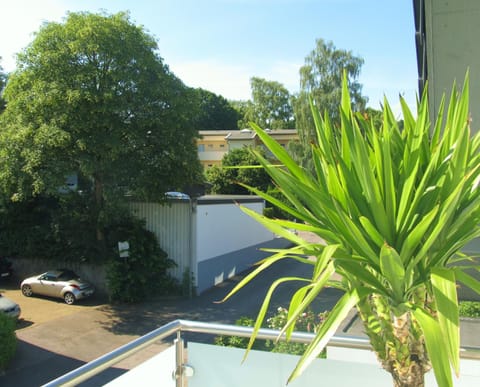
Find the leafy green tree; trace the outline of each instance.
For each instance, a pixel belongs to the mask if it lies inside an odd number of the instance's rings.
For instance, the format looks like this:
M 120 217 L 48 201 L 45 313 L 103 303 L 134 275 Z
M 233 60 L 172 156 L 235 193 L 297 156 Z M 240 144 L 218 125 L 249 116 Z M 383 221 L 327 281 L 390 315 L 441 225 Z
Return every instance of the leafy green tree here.
M 363 111 L 367 100 L 361 93 L 362 87 L 358 80 L 363 60 L 359 57 L 354 56 L 352 52 L 336 48 L 332 42 L 326 42 L 322 39 L 317 39 L 315 48 L 305 59 L 305 63 L 300 70 L 300 90 L 294 102 L 294 110 L 297 130 L 301 141 L 301 145 L 294 145 L 291 150 L 295 152 L 297 161 L 308 168 L 313 169 L 308 160 L 311 160 L 310 143 L 316 140 L 314 123 L 312 119 L 309 100 L 312 99 L 314 104 L 322 112 L 327 112 L 334 125 L 338 125 L 340 117 L 338 107 L 341 101 L 342 75 L 346 71 L 353 111 Z
M 238 130 L 237 122 L 240 118 L 238 111 L 223 97 L 201 88 L 198 88 L 193 91 L 195 95 L 195 102 L 197 105 L 198 110 L 195 119 L 195 123 L 197 130 Z
M 295 127 L 292 103 L 292 98 L 289 92 L 281 83 L 273 81 L 268 81 L 262 78 L 252 77 L 250 81 L 252 93 L 252 101 L 247 107 L 245 116 L 245 121 L 251 121 L 256 123 L 263 128 L 276 129 L 290 129 Z
M 206 179 L 211 185 L 210 192 L 217 194 L 250 194 L 249 190 L 238 184 L 240 183 L 259 188 L 266 191 L 271 184 L 271 180 L 267 173 L 261 168 L 259 163 L 256 158 L 252 153 L 251 149 L 246 147 L 231 150 L 223 156 L 221 167 L 213 166 L 206 171 Z M 257 166 L 257 168 L 237 168 L 244 166 Z M 259 148 L 258 152 L 263 152 Z
M 425 93 L 417 107 L 418 115 L 415 119 L 405 101 L 401 99 L 404 121 L 401 130 L 388 104 L 384 104 L 382 124 L 378 126 L 367 121 L 362 114 L 353 111 L 346 77 L 343 83 L 340 128 L 334 128 L 327 113 L 322 117 L 316 107 L 312 107 L 317 136 L 312 146 L 315 170 L 312 174 L 294 162 L 283 148 L 258 126 L 253 129 L 272 153 L 281 161 L 284 168 L 272 168 L 269 162 L 259 154 L 258 159 L 275 182 L 287 201 L 286 205 L 256 188 L 251 190 L 302 221 L 294 222 L 265 218 L 247 208 L 242 209 L 281 236 L 291 240 L 294 246 L 276 253 L 265 260 L 233 289 L 227 298 L 233 295 L 258 274 L 279 260 L 292 258 L 311 267 L 311 276 L 300 281 L 297 277 L 283 277 L 274 281 L 260 310 L 249 345 L 251 346 L 264 319 L 273 292 L 278 284 L 291 281 L 300 284 L 291 301 L 287 321 L 282 330 L 289 337 L 295 326 L 295 322 L 326 286 L 333 286 L 345 292 L 330 312 L 292 374 L 290 380 L 299 374 L 322 350 L 352 308 L 356 307 L 372 346 L 383 368 L 390 373 L 395 387 L 424 386 L 424 375 L 432 367 L 439 387 L 453 386 L 452 369 L 459 374 L 459 319 L 457 282 L 480 294 L 480 282 L 469 274 L 469 270 L 479 266 L 461 251 L 469 243 L 480 236 L 480 132 L 472 133 L 469 124 L 469 95 L 467 77 L 462 93 L 452 92 L 448 109 L 444 109 L 443 98 L 435 124 L 430 123 L 428 98 Z M 326 242 L 321 244 L 308 242 L 287 229 L 313 232 Z M 336 272 L 341 280 L 332 277 Z
M 0 64 L 0 114 L 2 113 L 5 107 L 5 102 L 3 99 L 3 91 L 5 87 L 7 78 L 7 76 L 4 72 L 3 68 Z M 2 59 L 0 56 L 0 60 Z
M 58 195 L 58 188 L 64 186 L 66 175 L 77 174 L 92 184 L 88 191 L 93 196 L 92 216 L 96 224 L 98 241 L 104 240 L 103 229 L 105 204 L 122 197 L 126 192 L 145 198 L 159 198 L 167 190 L 180 187 L 197 179 L 201 170 L 195 146 L 196 131 L 193 120 L 189 118 L 193 101 L 187 87 L 171 73 L 158 54 L 156 41 L 141 28 L 131 23 L 127 13 L 112 14 L 68 13 L 63 23 L 50 22 L 43 25 L 32 42 L 18 57 L 17 70 L 11 74 L 4 94 L 8 104 L 2 116 L 3 123 L 0 135 L 0 185 L 14 199 L 42 194 Z
M 238 128 L 241 129 L 249 128 L 248 119 L 246 118 L 248 109 L 251 109 L 252 101 L 248 100 L 247 101 L 241 100 L 232 100 L 230 101 L 229 101 L 232 107 L 237 111 L 239 118 L 237 125 Z

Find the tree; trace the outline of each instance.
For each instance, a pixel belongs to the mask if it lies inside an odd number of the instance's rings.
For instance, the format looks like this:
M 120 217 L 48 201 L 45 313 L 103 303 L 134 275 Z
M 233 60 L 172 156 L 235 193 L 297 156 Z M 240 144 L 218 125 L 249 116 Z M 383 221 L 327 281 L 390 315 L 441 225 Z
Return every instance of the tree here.
M 193 89 L 195 96 L 195 102 L 198 108 L 198 112 L 195 119 L 195 123 L 197 130 L 238 130 L 237 122 L 240 118 L 238 111 L 223 97 L 201 88 Z
M 247 147 L 233 149 L 223 156 L 221 167 L 213 166 L 206 171 L 207 182 L 211 184 L 211 192 L 217 194 L 250 194 L 249 190 L 237 183 L 240 183 L 255 187 L 259 189 L 266 190 L 271 186 L 271 180 L 267 173 L 261 168 L 259 163 L 256 158 L 252 153 L 251 149 Z M 237 168 L 242 166 L 257 166 L 260 168 Z
M 232 100 L 230 101 L 229 101 L 232 107 L 237 111 L 238 115 L 239 118 L 237 123 L 237 127 L 241 129 L 249 128 L 249 126 L 247 118 L 246 118 L 248 109 L 251 109 L 252 101 L 248 100 L 249 101 L 241 100 Z
M 122 197 L 126 192 L 145 198 L 161 199 L 164 192 L 194 181 L 199 176 L 201 168 L 195 147 L 196 130 L 188 114 L 191 110 L 192 95 L 182 82 L 172 74 L 157 53 L 157 43 L 142 28 L 131 23 L 128 14 L 120 13 L 113 15 L 85 13 L 68 13 L 63 23 L 50 22 L 43 25 L 30 45 L 18 56 L 17 69 L 11 75 L 4 94 L 8 104 L 2 116 L 4 127 L 0 133 L 0 183 L 13 199 L 42 194 L 57 195 L 59 187 L 65 186 L 66 175 L 76 174 L 92 184 L 90 192 L 93 198 L 92 216 L 97 226 L 97 239 L 102 242 L 105 204 Z
M 287 206 L 258 189 L 253 192 L 278 205 L 301 221 L 295 222 L 267 219 L 246 208 L 242 209 L 284 238 L 294 242 L 293 247 L 275 253 L 239 283 L 226 298 L 232 296 L 259 273 L 281 259 L 292 258 L 311 267 L 311 278 L 300 279 L 289 277 L 278 279 L 272 284 L 258 315 L 249 347 L 260 327 L 275 287 L 282 282 L 295 281 L 300 284 L 291 301 L 288 319 L 282 331 L 290 335 L 297 319 L 327 285 L 341 289 L 344 293 L 327 317 L 292 374 L 291 379 L 300 373 L 318 355 L 352 308 L 356 307 L 372 346 L 385 370 L 391 373 L 395 387 L 424 386 L 424 374 L 432 367 L 439 387 L 452 386 L 451 368 L 459 374 L 459 319 L 456 281 L 480 294 L 480 282 L 467 273 L 474 263 L 461 251 L 467 244 L 480 236 L 480 133 L 471 134 L 468 110 L 468 77 L 461 94 L 454 89 L 444 118 L 444 99 L 439 109 L 438 121 L 431 126 L 426 93 L 417 106 L 418 118 L 414 118 L 405 101 L 401 99 L 404 121 L 401 130 L 387 102 L 384 106 L 382 122 L 378 126 L 353 111 L 345 78 L 343 82 L 340 129 L 336 129 L 326 115 L 322 117 L 316 108 L 312 109 L 316 124 L 317 141 L 312 144 L 315 172 L 311 173 L 297 165 L 279 144 L 275 143 L 266 132 L 255 126 L 256 132 L 269 149 L 282 163 L 284 168 L 274 168 L 260 155 L 256 156 L 287 200 Z M 309 243 L 287 229 L 311 231 L 326 241 L 324 245 Z M 333 273 L 341 275 L 341 280 L 332 280 Z
M 3 99 L 3 92 L 6 84 L 7 76 L 4 72 L 3 68 L 0 64 L 0 114 L 2 113 L 5 107 L 5 103 Z M 2 59 L 0 56 L 0 60 Z
M 302 146 L 297 150 L 297 160 L 306 165 L 305 160 L 311 160 L 310 147 L 310 142 L 315 140 L 315 126 L 310 111 L 310 98 L 321 112 L 327 112 L 333 123 L 337 126 L 340 118 L 338 108 L 341 98 L 341 89 L 343 72 L 347 74 L 350 96 L 354 111 L 363 111 L 367 99 L 361 95 L 362 86 L 357 80 L 364 60 L 355 56 L 349 51 L 338 49 L 330 42 L 326 42 L 322 39 L 317 39 L 315 48 L 305 59 L 305 63 L 300 70 L 300 91 L 294 102 L 295 120 Z
M 256 123 L 263 128 L 276 129 L 290 129 L 296 126 L 293 115 L 293 108 L 291 102 L 292 97 L 287 89 L 280 83 L 273 81 L 268 81 L 262 78 L 252 77 L 250 82 L 252 93 L 252 102 L 248 104 L 245 116 L 245 121 L 251 121 Z

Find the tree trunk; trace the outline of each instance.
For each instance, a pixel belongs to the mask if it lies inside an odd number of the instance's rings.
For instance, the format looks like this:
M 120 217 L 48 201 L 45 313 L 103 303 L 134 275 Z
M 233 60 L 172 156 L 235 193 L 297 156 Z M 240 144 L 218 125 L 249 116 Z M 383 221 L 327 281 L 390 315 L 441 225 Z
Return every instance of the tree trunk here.
M 99 249 L 102 253 L 106 250 L 105 242 L 105 238 L 104 229 L 101 220 L 101 213 L 102 215 L 104 205 L 103 200 L 103 177 L 101 173 L 96 173 L 93 175 L 94 179 L 94 188 L 95 210 L 95 218 L 94 218 L 96 226 L 96 237 Z

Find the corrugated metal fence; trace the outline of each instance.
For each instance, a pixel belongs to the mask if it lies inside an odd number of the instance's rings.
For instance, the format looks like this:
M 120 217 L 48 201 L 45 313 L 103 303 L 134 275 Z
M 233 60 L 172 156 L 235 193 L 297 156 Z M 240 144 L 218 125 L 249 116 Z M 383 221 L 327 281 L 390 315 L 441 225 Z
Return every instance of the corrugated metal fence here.
M 130 209 L 134 215 L 146 221 L 146 228 L 155 234 L 158 240 L 160 246 L 168 255 L 168 257 L 176 262 L 177 266 L 170 270 L 170 274 L 181 281 L 185 270 L 191 271 L 190 265 L 191 249 L 191 205 L 189 200 L 172 200 L 169 204 L 149 203 L 130 203 Z

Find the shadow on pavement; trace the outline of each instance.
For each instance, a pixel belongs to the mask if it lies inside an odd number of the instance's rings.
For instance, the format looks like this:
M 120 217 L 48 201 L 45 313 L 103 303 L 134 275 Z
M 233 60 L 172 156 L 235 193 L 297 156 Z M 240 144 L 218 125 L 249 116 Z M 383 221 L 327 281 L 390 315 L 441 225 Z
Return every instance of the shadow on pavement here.
M 282 276 L 301 277 L 307 278 L 311 277 L 311 266 L 299 263 L 291 259 L 285 259 L 267 269 L 256 278 L 225 302 L 220 302 L 248 272 L 232 278 L 219 285 L 208 290 L 199 296 L 188 299 L 182 298 L 171 298 L 130 305 L 106 305 L 99 308 L 110 317 L 106 321 L 100 322 L 103 328 L 117 334 L 134 334 L 142 335 L 171 321 L 181 319 L 232 324 L 241 317 L 245 316 L 252 318 L 256 317 L 266 294 L 272 282 Z M 268 318 L 274 314 L 279 306 L 288 307 L 290 299 L 296 290 L 306 284 L 297 280 L 280 285 L 276 290 L 272 299 L 267 315 Z M 319 313 L 331 309 L 342 294 L 338 289 L 327 288 L 319 296 L 313 305 L 313 310 Z
M 68 372 L 81 366 L 85 363 L 78 360 L 56 354 L 21 340 L 17 340 L 17 351 L 15 359 L 7 369 L 5 374 L 0 376 L 0 386 L 30 387 L 44 384 Z M 100 374 L 79 385 L 80 386 L 98 386 L 106 383 L 126 372 L 127 370 L 111 367 Z M 27 376 L 23 365 L 28 363 L 28 374 Z

